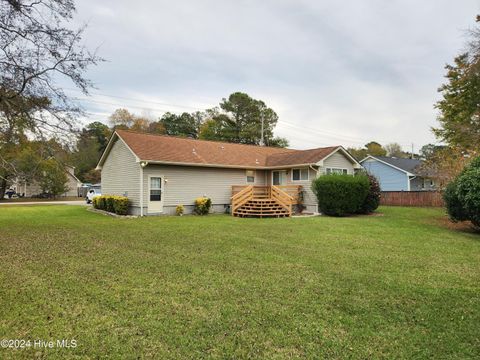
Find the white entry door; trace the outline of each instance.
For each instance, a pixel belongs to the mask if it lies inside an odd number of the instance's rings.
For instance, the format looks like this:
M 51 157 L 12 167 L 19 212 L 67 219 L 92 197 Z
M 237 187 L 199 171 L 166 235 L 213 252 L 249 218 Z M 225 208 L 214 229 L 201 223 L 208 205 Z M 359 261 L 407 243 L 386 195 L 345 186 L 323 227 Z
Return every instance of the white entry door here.
M 286 185 L 286 170 L 281 170 L 279 171 L 272 171 L 272 185 Z
M 163 211 L 164 195 L 164 180 L 162 176 L 149 176 L 148 199 L 148 213 L 158 213 Z

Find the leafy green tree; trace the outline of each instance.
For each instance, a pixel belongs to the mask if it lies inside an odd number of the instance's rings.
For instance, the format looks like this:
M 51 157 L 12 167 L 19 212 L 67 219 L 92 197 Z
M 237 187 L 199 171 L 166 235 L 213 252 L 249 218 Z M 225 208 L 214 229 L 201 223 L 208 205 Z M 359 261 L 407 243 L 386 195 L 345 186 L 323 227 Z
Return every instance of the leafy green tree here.
M 82 132 L 88 132 L 89 136 L 95 137 L 97 141 L 99 147 L 99 151 L 102 152 L 104 151 L 108 143 L 108 141 L 112 133 L 111 129 L 106 125 L 102 123 L 97 121 L 98 122 L 93 122 L 91 123 L 86 126 L 84 131 Z
M 166 134 L 172 136 L 178 136 L 185 137 L 198 138 L 199 128 L 196 118 L 191 114 L 185 112 L 180 115 L 172 114 L 174 113 L 166 112 L 161 118 L 159 122 L 163 125 Z
M 477 64 L 478 56 L 472 58 L 471 54 L 465 53 L 455 58 L 454 65 L 446 65 L 447 74 L 446 75 L 447 83 L 438 88 L 443 97 L 435 106 L 440 112 L 438 118 L 441 127 L 433 129 L 434 134 L 440 139 L 446 142 L 450 145 L 460 147 L 468 151 L 480 151 L 480 70 Z
M 67 185 L 68 179 L 64 167 L 60 164 L 54 159 L 50 158 L 42 162 L 41 167 L 40 173 L 38 179 L 39 186 L 41 187 L 42 191 L 51 194 L 54 198 L 68 191 L 69 189 Z

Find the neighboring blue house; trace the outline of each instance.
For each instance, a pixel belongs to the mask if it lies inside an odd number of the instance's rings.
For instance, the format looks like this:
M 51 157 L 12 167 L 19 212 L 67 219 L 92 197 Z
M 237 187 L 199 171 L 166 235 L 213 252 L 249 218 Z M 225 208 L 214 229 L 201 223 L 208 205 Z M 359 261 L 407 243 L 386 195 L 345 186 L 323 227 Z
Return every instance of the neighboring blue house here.
M 373 156 L 369 155 L 360 162 L 367 172 L 375 176 L 378 180 L 382 191 L 424 191 L 435 190 L 435 184 L 433 180 L 427 177 L 423 177 L 418 174 L 422 160 L 413 159 L 390 157 Z

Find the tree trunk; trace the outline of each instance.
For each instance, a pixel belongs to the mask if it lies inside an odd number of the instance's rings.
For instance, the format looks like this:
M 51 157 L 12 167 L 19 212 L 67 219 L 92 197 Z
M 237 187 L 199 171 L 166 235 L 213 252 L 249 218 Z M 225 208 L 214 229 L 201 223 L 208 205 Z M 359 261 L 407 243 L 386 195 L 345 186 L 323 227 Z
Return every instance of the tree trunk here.
M 7 181 L 5 179 L 1 178 L 0 181 L 0 200 L 3 200 L 5 195 L 7 185 Z

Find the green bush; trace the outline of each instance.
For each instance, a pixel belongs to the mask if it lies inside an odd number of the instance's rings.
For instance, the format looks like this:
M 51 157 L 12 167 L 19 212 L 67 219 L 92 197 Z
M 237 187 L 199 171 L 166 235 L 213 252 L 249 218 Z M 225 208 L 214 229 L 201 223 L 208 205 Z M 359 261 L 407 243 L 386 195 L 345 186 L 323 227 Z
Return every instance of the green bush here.
M 364 175 L 367 176 L 369 183 L 369 190 L 364 202 L 360 208 L 358 213 L 365 214 L 369 214 L 376 210 L 380 204 L 381 192 L 380 186 L 378 181 L 375 176 L 368 174 Z
M 471 221 L 474 226 L 480 228 L 480 157 L 477 157 L 465 168 L 457 178 L 448 185 L 444 193 L 444 198 L 448 214 L 453 221 L 463 221 L 467 220 Z
M 194 209 L 194 213 L 198 215 L 205 215 L 209 213 L 212 203 L 210 198 L 205 197 L 202 197 L 195 199 Z
M 343 174 L 332 174 L 318 177 L 312 183 L 312 190 L 316 195 L 318 202 L 320 211 L 324 214 L 334 216 L 343 216 L 358 213 L 364 203 L 369 191 L 369 181 L 367 176 L 363 175 L 354 176 Z
M 468 220 L 468 216 L 463 208 L 463 205 L 458 195 L 457 190 L 457 181 L 454 180 L 447 185 L 443 194 L 443 197 L 447 211 L 451 220 L 455 222 Z
M 118 214 L 119 215 L 124 215 L 128 214 L 129 200 L 127 197 L 122 196 L 106 195 L 94 197 L 92 202 L 94 208 Z

